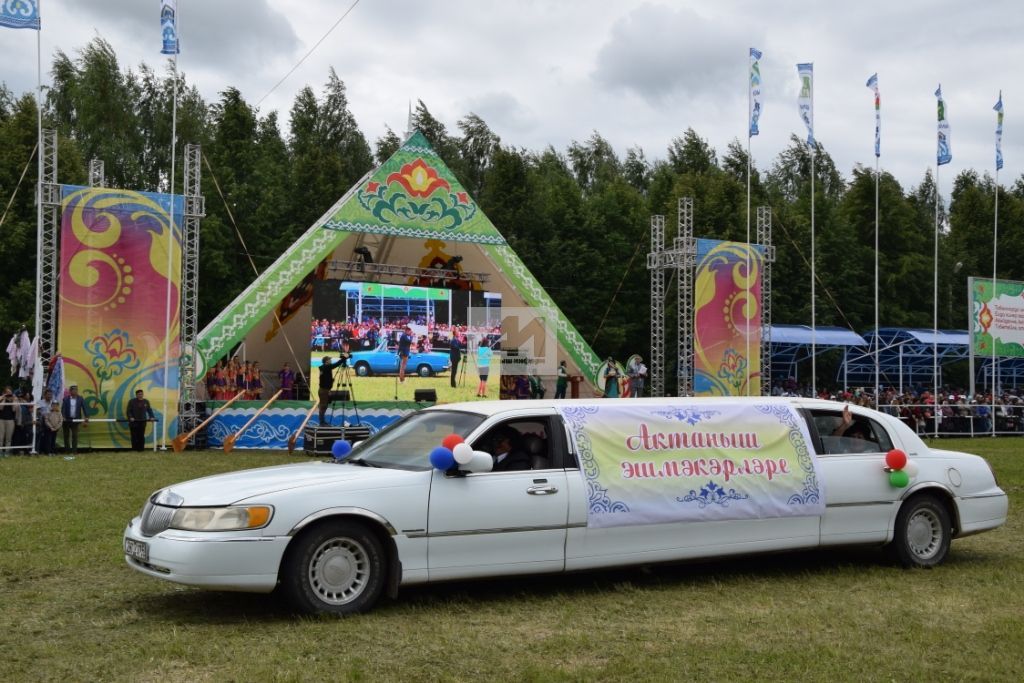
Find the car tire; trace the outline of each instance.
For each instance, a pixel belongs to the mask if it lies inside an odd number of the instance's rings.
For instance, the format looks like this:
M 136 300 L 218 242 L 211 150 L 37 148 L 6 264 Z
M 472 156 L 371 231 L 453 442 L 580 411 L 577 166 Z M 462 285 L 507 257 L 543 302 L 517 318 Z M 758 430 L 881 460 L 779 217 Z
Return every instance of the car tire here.
M 328 613 L 340 615 L 356 614 L 369 610 L 378 600 L 384 588 L 387 563 L 383 546 L 376 536 L 362 523 L 346 520 L 323 523 L 307 531 L 293 541 L 294 547 L 290 548 L 283 565 L 282 588 L 292 606 L 299 611 L 307 614 Z
M 417 367 L 417 375 L 424 378 L 428 378 L 434 375 L 432 368 L 426 364 L 422 364 Z
M 360 361 L 353 366 L 357 376 L 362 377 L 367 377 L 372 375 L 372 372 L 368 363 L 364 361 Z
M 889 553 L 894 560 L 906 567 L 919 567 L 930 568 L 943 562 L 949 552 L 952 530 L 949 513 L 943 502 L 934 495 L 921 494 L 904 501 L 897 515 L 893 541 L 888 546 Z

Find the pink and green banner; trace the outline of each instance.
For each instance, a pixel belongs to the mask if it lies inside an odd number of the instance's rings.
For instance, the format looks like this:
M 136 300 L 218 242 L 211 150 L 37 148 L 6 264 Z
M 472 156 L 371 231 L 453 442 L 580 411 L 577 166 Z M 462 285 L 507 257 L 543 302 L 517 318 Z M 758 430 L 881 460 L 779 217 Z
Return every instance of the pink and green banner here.
M 760 248 L 755 245 L 698 238 L 694 292 L 694 393 L 699 396 L 761 395 L 762 279 L 764 258 Z
M 178 398 L 179 316 L 181 259 L 180 236 L 181 196 L 174 196 L 174 230 L 170 230 L 170 195 L 62 185 L 62 206 L 58 333 L 58 351 L 63 358 L 68 385 L 77 384 L 92 418 L 125 418 L 125 408 L 137 389 L 142 389 L 161 421 L 167 418 L 172 436 L 177 415 Z M 96 422 L 88 426 L 88 443 L 95 448 L 124 447 L 131 443 L 126 422 Z M 166 317 L 168 288 L 170 292 L 170 325 L 168 334 Z M 165 376 L 165 352 L 169 350 L 170 365 Z M 168 415 L 161 415 L 166 397 Z M 168 247 L 171 258 L 168 272 Z
M 805 423 L 790 405 L 775 403 L 754 404 L 720 403 L 671 403 L 660 406 L 635 406 L 625 402 L 611 402 L 607 405 L 559 408 L 576 441 L 588 492 L 588 526 L 597 528 L 658 523 L 811 516 L 824 514 L 825 503 Z

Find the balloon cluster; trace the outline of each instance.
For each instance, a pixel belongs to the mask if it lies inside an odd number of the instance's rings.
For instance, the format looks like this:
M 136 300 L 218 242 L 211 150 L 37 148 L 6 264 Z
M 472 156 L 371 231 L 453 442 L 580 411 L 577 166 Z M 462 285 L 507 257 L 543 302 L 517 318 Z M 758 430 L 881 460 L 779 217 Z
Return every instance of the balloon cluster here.
M 912 478 L 918 474 L 918 467 L 916 463 L 909 461 L 905 452 L 899 449 L 894 448 L 885 455 L 886 471 L 888 472 L 890 485 L 897 488 L 902 488 L 907 486 Z
M 331 450 L 333 458 L 339 461 L 343 460 L 351 454 L 352 450 L 352 445 L 349 441 L 342 439 L 334 441 Z
M 457 466 L 461 470 L 472 472 L 489 472 L 493 466 L 493 459 L 489 453 L 482 451 L 474 451 L 470 445 L 464 442 L 463 438 L 457 434 L 451 433 L 442 440 L 442 444 L 431 451 L 429 458 L 431 465 L 438 470 L 447 471 Z

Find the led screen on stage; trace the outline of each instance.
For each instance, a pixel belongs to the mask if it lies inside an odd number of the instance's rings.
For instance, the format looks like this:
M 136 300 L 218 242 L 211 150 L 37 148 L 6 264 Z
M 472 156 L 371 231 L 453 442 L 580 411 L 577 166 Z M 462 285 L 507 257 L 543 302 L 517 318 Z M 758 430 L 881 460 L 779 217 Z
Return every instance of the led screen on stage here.
M 474 400 L 480 388 L 481 367 L 487 367 L 484 393 L 489 398 L 499 398 L 500 379 L 501 296 L 497 293 L 351 281 L 325 280 L 315 284 L 310 335 L 310 384 L 315 394 L 319 385 L 321 365 L 327 357 L 333 365 L 344 351 L 348 358 L 346 365 L 334 370 L 333 391 L 347 390 L 355 401 L 413 400 L 417 389 L 434 389 L 439 402 Z M 409 346 L 409 356 L 403 372 L 400 366 L 399 347 L 404 344 Z M 453 336 L 458 340 L 459 350 L 453 374 L 451 344 Z

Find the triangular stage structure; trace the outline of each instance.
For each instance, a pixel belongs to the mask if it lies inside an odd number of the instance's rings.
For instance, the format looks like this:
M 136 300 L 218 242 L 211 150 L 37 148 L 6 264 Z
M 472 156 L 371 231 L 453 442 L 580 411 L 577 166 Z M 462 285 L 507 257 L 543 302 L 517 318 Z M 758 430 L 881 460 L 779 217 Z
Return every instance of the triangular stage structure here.
M 462 257 L 455 268 L 467 278 L 460 286 L 502 294 L 502 307 L 533 308 L 555 332 L 558 360 L 566 360 L 571 374 L 577 373 L 585 377 L 584 395 L 592 389 L 601 362 L 420 132 L 414 131 L 388 160 L 362 178 L 223 311 L 202 330 L 198 339 L 199 367 L 208 367 L 244 341 L 247 357 L 259 359 L 264 369 L 272 369 L 291 359 L 308 357 L 313 291 L 317 280 L 342 279 L 409 285 L 422 284 L 423 270 L 450 267 L 453 258 Z M 529 346 L 528 331 L 504 331 L 506 347 Z M 373 255 L 374 265 L 364 267 L 356 249 Z

